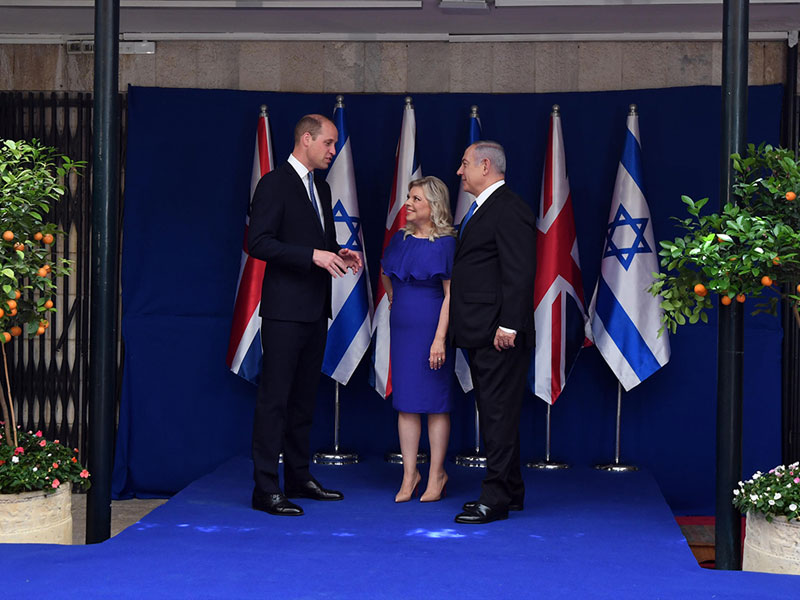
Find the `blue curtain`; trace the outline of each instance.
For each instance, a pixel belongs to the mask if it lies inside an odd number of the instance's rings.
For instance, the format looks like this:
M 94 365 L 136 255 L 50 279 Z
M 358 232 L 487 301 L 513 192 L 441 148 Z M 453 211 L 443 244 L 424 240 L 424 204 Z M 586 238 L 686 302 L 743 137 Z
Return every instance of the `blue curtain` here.
M 301 115 L 313 112 L 332 115 L 336 95 L 131 87 L 128 99 L 128 132 L 122 273 L 125 362 L 114 478 L 115 497 L 170 495 L 234 455 L 249 454 L 256 388 L 228 372 L 225 362 L 249 191 L 257 116 L 262 103 L 269 107 L 276 163 L 291 152 L 293 126 Z M 720 90 L 717 86 L 608 92 L 539 94 L 414 94 L 417 124 L 417 150 L 424 174 L 435 174 L 448 183 L 454 200 L 459 182 L 455 172 L 467 140 L 470 105 L 478 104 L 485 138 L 502 142 L 508 154 L 507 182 L 537 210 L 551 105 L 560 105 L 587 304 L 596 282 L 615 177 L 625 135 L 625 119 L 630 102 L 639 106 L 644 182 L 658 240 L 680 234 L 669 217 L 686 216 L 679 196 L 711 197 L 710 208 L 716 208 L 719 194 Z M 685 326 L 672 339 L 672 362 L 623 398 L 622 459 L 652 471 L 675 513 L 712 514 L 714 502 L 716 371 L 716 314 L 708 325 Z M 402 95 L 345 95 L 368 263 L 375 284 L 404 101 Z M 552 458 L 588 465 L 613 459 L 617 384 L 595 348 L 583 350 L 564 392 L 552 410 Z M 748 315 L 745 321 L 744 475 L 780 461 L 780 326 L 775 317 Z M 397 445 L 394 411 L 368 386 L 368 356 L 342 391 L 342 443 L 376 459 Z M 778 142 L 783 88 L 767 86 L 750 88 L 748 140 Z M 523 459 L 542 458 L 544 450 L 545 404 L 528 392 L 521 425 Z M 322 377 L 312 438 L 313 450 L 332 443 L 333 383 Z M 450 452 L 456 453 L 473 445 L 473 398 L 465 395 L 454 412 Z

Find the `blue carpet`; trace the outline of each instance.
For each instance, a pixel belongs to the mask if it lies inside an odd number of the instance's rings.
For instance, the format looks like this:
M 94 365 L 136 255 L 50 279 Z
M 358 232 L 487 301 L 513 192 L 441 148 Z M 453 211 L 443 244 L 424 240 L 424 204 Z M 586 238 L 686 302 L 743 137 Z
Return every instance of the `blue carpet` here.
M 247 459 L 234 459 L 191 485 L 135 525 L 103 544 L 88 546 L 2 545 L 0 551 L 3 598 L 21 598 L 23 594 L 56 598 L 221 598 L 339 599 L 606 598 L 612 599 L 797 598 L 798 577 L 748 573 L 711 571 L 699 568 L 653 478 L 645 472 L 615 474 L 580 468 L 557 472 L 526 471 L 526 510 L 486 526 L 457 525 L 452 521 L 461 504 L 476 497 L 482 471 L 449 466 L 448 497 L 440 502 L 394 504 L 393 498 L 401 476 L 400 467 L 375 461 L 344 467 L 316 467 L 315 474 L 328 486 L 344 490 L 344 502 L 299 501 L 307 515 L 297 518 L 275 517 L 249 509 L 252 464 Z

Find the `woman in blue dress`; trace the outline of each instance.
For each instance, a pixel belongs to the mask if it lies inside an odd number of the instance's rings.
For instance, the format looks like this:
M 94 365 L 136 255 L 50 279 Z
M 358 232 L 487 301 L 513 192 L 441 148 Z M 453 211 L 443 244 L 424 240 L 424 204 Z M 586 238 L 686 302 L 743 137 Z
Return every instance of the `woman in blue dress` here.
M 424 502 L 437 501 L 443 496 L 447 479 L 444 466 L 450 431 L 449 413 L 452 407 L 453 351 L 447 344 L 450 277 L 456 242 L 449 204 L 448 190 L 442 181 L 433 176 L 411 181 L 405 208 L 407 225 L 393 236 L 383 255 L 381 277 L 390 302 L 390 360 L 393 391 L 393 406 L 398 412 L 398 431 L 404 468 L 403 482 L 395 498 L 396 503 L 408 501 L 416 494 L 421 478 L 416 464 L 421 428 L 420 414 L 427 414 L 430 449 L 430 466 L 427 487 L 420 500 Z

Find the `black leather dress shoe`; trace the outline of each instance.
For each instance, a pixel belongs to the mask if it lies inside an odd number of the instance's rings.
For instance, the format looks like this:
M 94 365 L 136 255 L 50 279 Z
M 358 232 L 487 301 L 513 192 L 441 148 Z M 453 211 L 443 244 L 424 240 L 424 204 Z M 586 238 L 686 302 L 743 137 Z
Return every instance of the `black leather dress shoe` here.
M 341 492 L 324 488 L 318 481 L 313 479 L 299 484 L 286 484 L 285 489 L 287 497 L 294 498 L 306 498 L 324 501 L 333 501 L 342 500 L 344 496 Z
M 507 507 L 509 511 L 522 511 L 524 507 L 523 506 L 523 502 L 521 501 L 512 500 Z M 471 501 L 464 503 L 463 508 L 462 506 L 463 511 L 473 511 L 479 503 L 478 501 Z
M 504 509 L 495 508 L 479 503 L 470 511 L 465 511 L 459 514 L 455 518 L 455 522 L 463 524 L 484 524 L 499 520 L 508 519 L 508 511 Z
M 252 508 L 258 510 L 266 512 L 270 514 L 281 516 L 300 516 L 304 514 L 303 509 L 297 505 L 289 501 L 284 494 L 280 493 L 264 494 L 254 491 L 252 498 Z

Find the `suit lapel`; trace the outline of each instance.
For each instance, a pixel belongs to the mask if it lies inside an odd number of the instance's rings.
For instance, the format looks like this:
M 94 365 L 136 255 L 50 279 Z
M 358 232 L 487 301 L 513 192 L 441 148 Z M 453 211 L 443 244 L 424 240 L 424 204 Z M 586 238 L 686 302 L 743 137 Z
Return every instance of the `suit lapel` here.
M 506 186 L 504 185 L 493 192 L 475 212 L 461 232 L 459 239 L 458 248 L 460 249 L 465 239 L 469 236 L 471 231 L 476 227 L 482 218 L 489 212 L 499 196 Z

